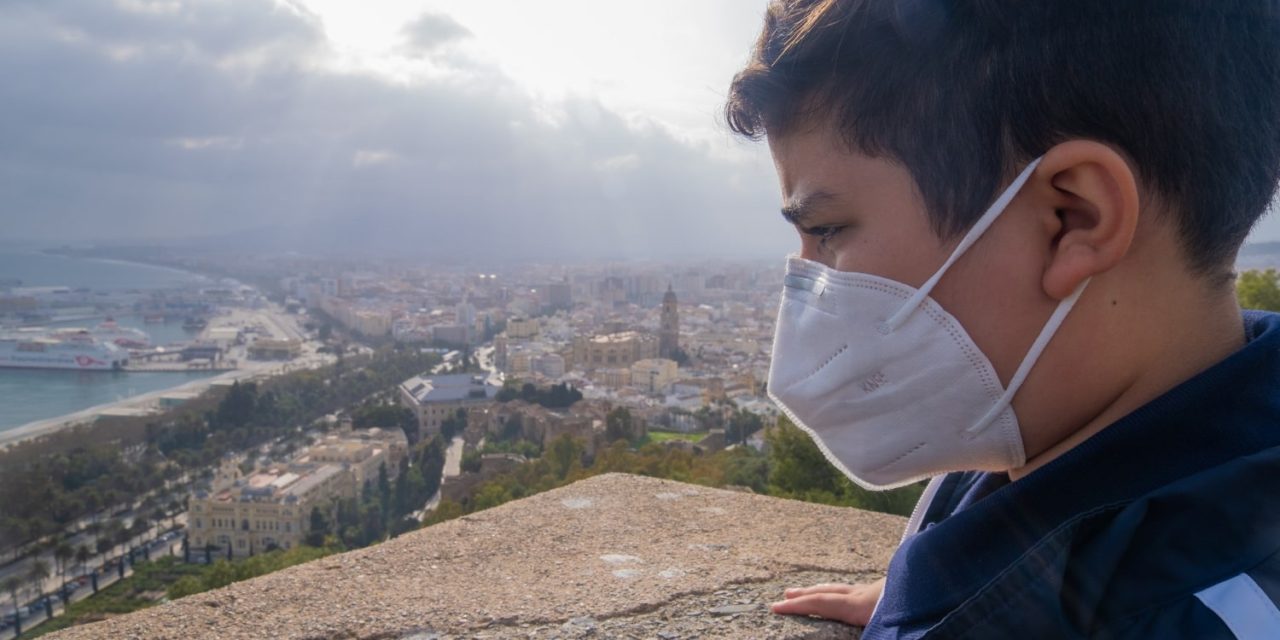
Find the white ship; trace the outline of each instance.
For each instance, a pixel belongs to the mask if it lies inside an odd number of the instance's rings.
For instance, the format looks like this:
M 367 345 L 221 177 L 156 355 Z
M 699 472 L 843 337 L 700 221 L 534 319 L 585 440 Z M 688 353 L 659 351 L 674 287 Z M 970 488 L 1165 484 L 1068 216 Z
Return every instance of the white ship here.
M 22 331 L 0 335 L 0 368 L 23 368 L 89 370 L 120 370 L 127 366 L 129 355 L 127 351 L 114 343 L 97 339 L 87 330 L 65 331 L 49 334 Z

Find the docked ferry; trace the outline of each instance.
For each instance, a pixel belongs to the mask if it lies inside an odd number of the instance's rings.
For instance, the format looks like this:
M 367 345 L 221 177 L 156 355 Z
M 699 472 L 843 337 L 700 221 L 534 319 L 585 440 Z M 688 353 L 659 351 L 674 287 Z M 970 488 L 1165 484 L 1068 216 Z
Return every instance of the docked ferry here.
M 95 338 L 90 332 L 82 330 L 74 332 L 61 332 L 54 334 L 37 334 L 26 332 L 0 334 L 0 368 L 22 368 L 119 371 L 128 365 L 129 352 L 114 343 Z

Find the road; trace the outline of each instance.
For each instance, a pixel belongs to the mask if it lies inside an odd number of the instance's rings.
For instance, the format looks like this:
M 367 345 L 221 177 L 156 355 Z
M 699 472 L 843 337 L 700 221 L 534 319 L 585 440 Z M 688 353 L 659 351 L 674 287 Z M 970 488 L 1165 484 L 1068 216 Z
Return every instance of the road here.
M 55 571 L 56 565 L 52 549 L 35 555 L 24 558 L 0 568 L 0 584 L 10 576 L 18 576 L 23 582 L 23 588 L 30 591 L 32 584 L 25 579 L 32 565 L 37 558 L 45 562 L 49 568 L 50 576 L 45 579 L 40 589 L 42 593 L 50 593 L 56 591 L 61 585 L 61 577 Z M 145 532 L 131 539 L 125 548 L 134 548 L 139 541 L 152 541 L 165 532 L 176 527 L 185 527 L 187 513 L 183 512 L 170 519 L 154 524 Z M 86 567 L 79 567 L 72 561 L 67 572 L 67 579 L 72 580 L 86 573 L 90 567 L 100 567 L 110 559 L 116 557 L 116 547 L 103 554 L 94 554 L 86 563 Z M 76 548 L 83 544 L 91 550 L 96 551 L 96 537 L 89 533 L 79 532 L 69 539 L 71 546 Z M 13 612 L 12 599 L 6 594 L 0 593 L 0 617 Z M 132 518 L 126 517 L 122 521 L 125 527 L 132 526 Z
M 446 458 L 444 467 L 442 471 L 441 486 L 449 478 L 461 475 L 461 462 L 465 442 L 462 437 L 456 436 L 451 442 L 446 452 Z M 442 489 L 438 489 L 422 509 L 416 515 L 419 522 L 425 521 L 426 516 L 440 504 Z
M 157 559 L 166 555 L 181 555 L 182 536 L 171 535 L 167 540 L 158 540 L 159 528 L 154 526 L 144 537 L 148 541 L 134 548 L 138 554 L 135 558 L 140 561 L 147 557 Z M 20 596 L 21 607 L 23 611 L 22 626 L 24 632 L 47 620 L 45 609 L 38 599 L 33 599 L 28 585 L 24 585 L 24 589 Z M 124 557 L 111 558 L 111 566 L 104 566 L 105 555 L 96 557 L 87 564 L 99 572 L 98 589 L 102 590 L 122 579 L 115 563 Z M 73 589 L 70 599 L 72 604 L 93 596 L 92 582 L 86 579 L 84 584 L 76 583 L 77 578 L 90 575 L 88 571 L 68 573 L 67 580 Z M 61 579 L 52 575 L 45 583 L 44 593 L 49 593 L 55 617 L 65 610 L 65 606 L 55 594 L 61 586 Z M 12 599 L 8 593 L 0 594 L 5 604 L 0 610 L 0 620 L 14 611 Z M 14 637 L 14 627 L 0 628 L 0 640 L 6 640 Z M 123 578 L 133 575 L 132 566 L 126 563 Z M 30 612 L 33 605 L 37 606 L 34 612 Z
M 461 474 L 461 460 L 465 443 L 461 436 L 455 436 L 446 452 L 446 458 L 443 470 L 442 480 L 455 477 Z
M 493 360 L 495 348 L 492 346 L 485 346 L 476 350 L 475 355 L 477 363 L 481 369 L 488 373 L 490 378 L 496 380 L 500 385 L 505 377 L 503 373 L 499 371 L 495 365 Z
M 464 439 L 455 436 L 446 452 L 446 458 L 441 480 L 441 486 L 449 478 L 461 476 L 461 461 L 464 449 Z M 477 365 L 500 384 L 504 376 L 493 364 L 494 346 L 485 346 L 479 348 L 474 351 Z M 438 506 L 441 499 L 441 490 L 438 489 L 421 511 L 415 514 L 421 523 Z M 457 351 L 449 351 L 444 357 L 441 363 L 432 369 L 431 374 L 438 374 L 446 367 L 455 363 L 461 354 Z M 484 448 L 482 440 L 478 448 Z

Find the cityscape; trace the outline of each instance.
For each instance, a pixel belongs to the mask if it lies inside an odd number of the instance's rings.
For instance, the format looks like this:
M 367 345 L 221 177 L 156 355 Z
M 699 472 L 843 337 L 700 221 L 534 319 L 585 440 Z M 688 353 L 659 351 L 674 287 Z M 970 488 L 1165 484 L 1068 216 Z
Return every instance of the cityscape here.
M 62 514 L 26 500 L 2 521 L 11 561 L 0 569 L 0 581 L 9 586 L 9 631 L 32 627 L 134 573 L 134 564 L 163 556 L 194 565 L 241 561 L 277 550 L 360 546 L 483 506 L 492 481 L 544 457 L 558 443 L 574 443 L 583 461 L 596 459 L 616 443 L 701 455 L 745 449 L 758 458 L 766 448 L 763 428 L 779 415 L 764 393 L 780 274 L 769 262 L 644 263 L 504 266 L 486 270 L 419 267 L 397 263 L 176 253 L 162 248 L 47 251 L 71 262 L 131 261 L 192 275 L 184 284 L 147 290 L 31 285 L 11 279 L 0 292 L 1 343 L 10 375 L 71 368 L 77 384 L 93 385 L 97 376 L 112 378 L 166 372 L 174 385 L 91 407 L 54 405 L 68 411 L 0 431 L 6 461 L 89 442 L 136 443 L 171 460 L 155 462 L 159 483 L 133 492 L 73 490 Z M 217 458 L 178 458 L 186 447 L 167 443 L 156 432 L 216 403 L 214 425 L 246 389 L 285 385 L 290 379 L 381 362 L 387 356 L 421 363 L 422 369 L 324 413 L 297 411 L 308 423 L 246 436 L 248 448 L 222 447 Z M 373 532 L 360 518 L 360 504 L 381 487 L 397 494 Z

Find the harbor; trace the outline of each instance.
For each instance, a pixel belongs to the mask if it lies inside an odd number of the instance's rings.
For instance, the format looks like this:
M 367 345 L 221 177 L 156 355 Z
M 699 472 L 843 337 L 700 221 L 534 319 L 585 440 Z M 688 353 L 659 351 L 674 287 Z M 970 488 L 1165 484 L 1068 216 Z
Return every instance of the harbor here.
M 0 399 L 0 447 L 68 426 L 93 422 L 101 417 L 151 415 L 201 395 L 211 387 L 274 376 L 331 362 L 332 356 L 318 352 L 319 344 L 300 323 L 307 321 L 266 300 L 257 290 L 233 281 L 215 281 L 205 277 L 169 269 L 111 261 L 83 260 L 40 254 L 0 255 L 0 266 L 20 259 L 57 267 L 58 283 L 13 277 L 0 282 Z
M 181 404 L 216 386 L 228 386 L 237 381 L 259 380 L 331 363 L 334 356 L 319 352 L 319 343 L 306 339 L 306 334 L 293 317 L 278 309 L 266 305 L 257 309 L 230 308 L 209 319 L 208 325 L 190 345 L 154 348 L 119 371 L 83 372 L 0 369 L 0 390 L 4 387 L 4 373 L 18 373 L 38 379 L 49 374 L 67 379 L 76 384 L 108 383 L 140 376 L 171 375 L 172 384 L 86 407 L 67 413 L 14 426 L 6 430 L 0 425 L 0 447 L 70 426 L 90 423 L 102 417 L 127 417 L 151 415 Z

